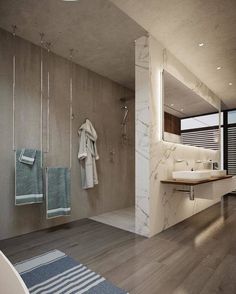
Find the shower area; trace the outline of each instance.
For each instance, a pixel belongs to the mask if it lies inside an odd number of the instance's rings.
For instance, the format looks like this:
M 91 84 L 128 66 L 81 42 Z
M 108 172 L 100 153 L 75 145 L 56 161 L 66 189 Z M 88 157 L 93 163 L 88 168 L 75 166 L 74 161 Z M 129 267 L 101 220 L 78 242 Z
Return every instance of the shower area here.
M 1 120 L 0 127 L 1 145 L 0 168 L 1 203 L 0 212 L 0 240 L 14 237 L 36 231 L 74 222 L 83 219 L 90 219 L 129 231 L 135 232 L 135 100 L 136 73 L 135 58 L 135 40 L 146 34 L 146 31 L 114 5 L 107 0 L 81 1 L 53 1 L 37 1 L 37 5 L 28 0 L 23 3 L 17 0 L 0 6 L 0 114 Z M 43 186 L 43 196 L 40 203 L 32 203 L 28 205 L 15 205 L 15 176 L 16 150 L 31 149 L 42 152 Z M 90 121 L 97 134 L 96 144 L 98 155 L 96 162 L 98 181 L 92 186 L 83 186 L 83 176 L 82 165 L 78 157 L 80 149 L 80 128 L 88 120 Z M 49 168 L 65 168 L 65 184 L 69 177 L 70 189 L 66 190 L 68 197 L 67 207 L 60 207 L 69 213 L 52 218 L 47 218 L 47 180 Z
M 125 156 L 122 160 L 122 164 L 126 165 L 129 161 L 130 165 L 125 167 L 124 174 L 120 174 L 120 178 L 127 177 L 127 171 L 132 173 L 128 175 L 131 179 L 128 186 L 129 186 L 130 196 L 129 194 L 130 201 L 128 206 L 121 209 L 117 209 L 91 217 L 91 219 L 96 221 L 135 233 L 135 156 L 134 152 L 135 138 L 135 96 L 133 92 L 133 95 L 122 97 L 118 100 L 120 111 L 120 141 L 118 147 L 119 148 L 118 152 L 123 151 Z M 110 161 L 114 163 L 116 157 L 116 153 L 113 149 L 110 153 Z
M 1 175 L 0 183 L 1 187 L 0 230 L 0 240 L 82 219 L 87 218 L 129 231 L 135 232 L 135 97 L 134 91 L 79 65 L 76 61 L 77 52 L 69 49 L 66 57 L 61 57 L 53 52 L 54 45 L 46 34 L 37 34 L 35 44 L 18 36 L 19 29 L 14 27 L 13 33 L 0 28 L 0 52 L 2 57 L 0 61 L 1 81 L 0 106 L 0 114 L 1 118 L 0 135 L 4 143 L 1 147 L 0 168 Z M 15 206 L 15 150 L 24 148 L 42 150 L 42 168 L 51 167 L 68 167 L 71 177 L 71 193 L 70 197 L 71 209 L 68 214 L 48 220 L 45 198 L 41 202 L 28 205 Z M 78 130 L 86 119 L 90 120 L 95 128 L 98 136 L 97 143 L 99 158 L 97 162 L 98 184 L 90 189 L 83 189 L 81 183 L 81 171 L 78 156 L 79 141 Z

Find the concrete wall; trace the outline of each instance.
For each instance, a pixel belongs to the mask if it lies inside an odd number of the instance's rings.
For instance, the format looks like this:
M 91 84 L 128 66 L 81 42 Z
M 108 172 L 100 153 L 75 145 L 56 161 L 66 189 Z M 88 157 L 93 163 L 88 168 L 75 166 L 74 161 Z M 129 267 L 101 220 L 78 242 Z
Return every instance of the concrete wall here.
M 121 97 L 135 95 L 131 91 L 97 74 L 75 64 L 72 65 L 73 79 L 73 111 L 74 115 L 72 135 L 72 216 L 49 220 L 45 219 L 45 205 L 41 204 L 16 207 L 14 203 L 14 154 L 12 146 L 12 58 L 14 45 L 12 39 L 12 35 L 0 29 L 0 165 L 0 239 L 11 237 L 66 222 L 99 214 L 108 211 L 130 206 L 134 204 L 134 100 L 129 100 L 128 105 L 130 109 L 128 123 L 128 141 L 126 145 L 122 145 L 121 132 L 122 113 L 120 99 Z M 16 104 L 16 147 L 40 148 L 40 48 L 20 38 L 16 38 L 15 46 L 16 56 L 16 90 L 15 94 Z M 49 69 L 50 75 L 50 152 L 45 155 L 44 166 L 69 166 L 69 78 L 71 70 L 69 61 L 54 54 L 47 55 L 44 51 L 44 83 L 43 87 L 44 131 L 44 151 L 47 144 L 46 137 L 47 83 L 46 74 Z M 87 191 L 81 190 L 80 177 L 80 167 L 77 159 L 78 143 L 77 129 L 84 122 L 85 118 L 89 118 L 96 128 L 98 135 L 98 148 L 100 159 L 97 164 L 99 179 L 99 185 L 95 188 Z

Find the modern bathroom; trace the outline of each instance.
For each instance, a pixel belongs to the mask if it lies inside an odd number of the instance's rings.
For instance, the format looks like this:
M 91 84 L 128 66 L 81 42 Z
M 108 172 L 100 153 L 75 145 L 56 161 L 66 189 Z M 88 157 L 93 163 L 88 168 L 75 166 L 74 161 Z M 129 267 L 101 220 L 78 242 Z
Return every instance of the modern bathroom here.
M 55 293 L 79 293 L 100 294 L 145 293 L 149 294 L 236 293 L 236 284 L 232 275 L 236 270 L 236 117 L 235 82 L 236 64 L 235 51 L 236 7 L 234 1 L 230 0 L 223 5 L 221 1 L 204 1 L 124 0 L 0 0 L 0 123 L 1 146 L 0 167 L 1 202 L 0 209 L 0 294 Z

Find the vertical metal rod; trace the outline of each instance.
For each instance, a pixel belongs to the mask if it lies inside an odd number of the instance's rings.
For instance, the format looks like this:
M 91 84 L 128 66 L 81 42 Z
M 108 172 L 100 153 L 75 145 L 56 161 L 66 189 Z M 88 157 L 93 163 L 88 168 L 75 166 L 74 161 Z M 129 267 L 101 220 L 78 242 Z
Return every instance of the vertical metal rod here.
M 70 147 L 69 145 L 70 151 L 69 149 L 70 157 L 70 170 L 72 167 L 72 125 L 73 107 L 72 109 L 73 103 L 73 65 L 72 61 L 73 55 L 73 49 L 71 49 L 70 52 L 70 62 L 71 60 L 70 67 L 71 67 L 70 70 L 70 139 L 69 137 L 70 143 Z
M 194 187 L 192 186 L 190 186 L 190 195 L 189 196 L 190 200 L 192 200 L 193 202 L 194 198 Z
M 15 145 L 15 93 L 16 75 L 16 54 L 15 45 L 16 39 L 15 41 L 16 33 L 16 29 L 17 29 L 16 25 L 14 25 L 12 26 L 13 32 L 12 31 L 13 39 L 13 64 L 12 62 L 13 69 L 12 67 L 13 72 L 13 76 L 12 93 L 12 124 L 13 128 L 12 141 L 12 146 L 14 152 L 16 150 Z
M 224 196 L 225 195 L 221 196 L 221 216 L 224 216 Z
M 13 69 L 13 75 L 12 94 L 12 116 L 13 130 L 12 139 L 13 149 L 15 157 L 16 157 L 15 137 L 15 93 L 16 75 L 16 52 L 15 48 L 16 38 L 16 29 L 17 29 L 16 25 L 14 25 L 12 26 L 13 32 L 13 65 L 12 63 Z M 15 182 L 16 180 L 16 160 L 14 157 L 14 163 L 15 169 L 14 167 Z M 16 196 L 16 181 L 14 186 L 15 194 Z
M 47 75 L 48 91 L 47 107 L 47 153 L 51 152 L 50 151 L 50 134 L 49 136 L 50 128 L 50 101 L 49 97 L 50 93 L 50 86 L 49 88 L 50 82 L 50 74 L 48 71 Z
M 40 39 L 41 37 L 40 44 L 40 140 L 41 158 L 41 167 L 43 167 L 43 40 L 44 34 L 42 33 L 40 33 Z
M 221 124 L 222 126 L 221 117 L 221 104 L 219 107 L 219 135 L 218 139 L 219 139 L 218 145 L 219 149 L 219 165 L 221 170 L 223 167 L 223 165 L 221 165 L 222 161 L 222 157 L 221 142 L 222 135 L 221 132 Z
M 48 59 L 48 63 L 47 80 L 47 153 L 51 152 L 50 151 L 50 77 L 49 64 L 50 52 L 50 48 L 51 44 L 49 43 L 47 43 Z

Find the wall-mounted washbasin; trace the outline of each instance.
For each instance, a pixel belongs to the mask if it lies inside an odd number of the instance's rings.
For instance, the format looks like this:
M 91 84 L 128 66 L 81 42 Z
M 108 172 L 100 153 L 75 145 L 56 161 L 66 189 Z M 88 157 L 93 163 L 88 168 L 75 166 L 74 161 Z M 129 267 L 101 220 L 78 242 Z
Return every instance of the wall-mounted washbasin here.
M 226 175 L 226 170 L 211 170 L 211 176 L 214 177 L 222 177 Z
M 178 180 L 204 180 L 212 178 L 220 177 L 224 177 L 226 174 L 226 170 L 197 170 L 195 171 L 176 171 L 172 172 L 172 178 Z
M 176 171 L 172 172 L 172 178 L 178 180 L 205 180 L 211 178 L 211 170 L 200 170 L 196 171 Z

